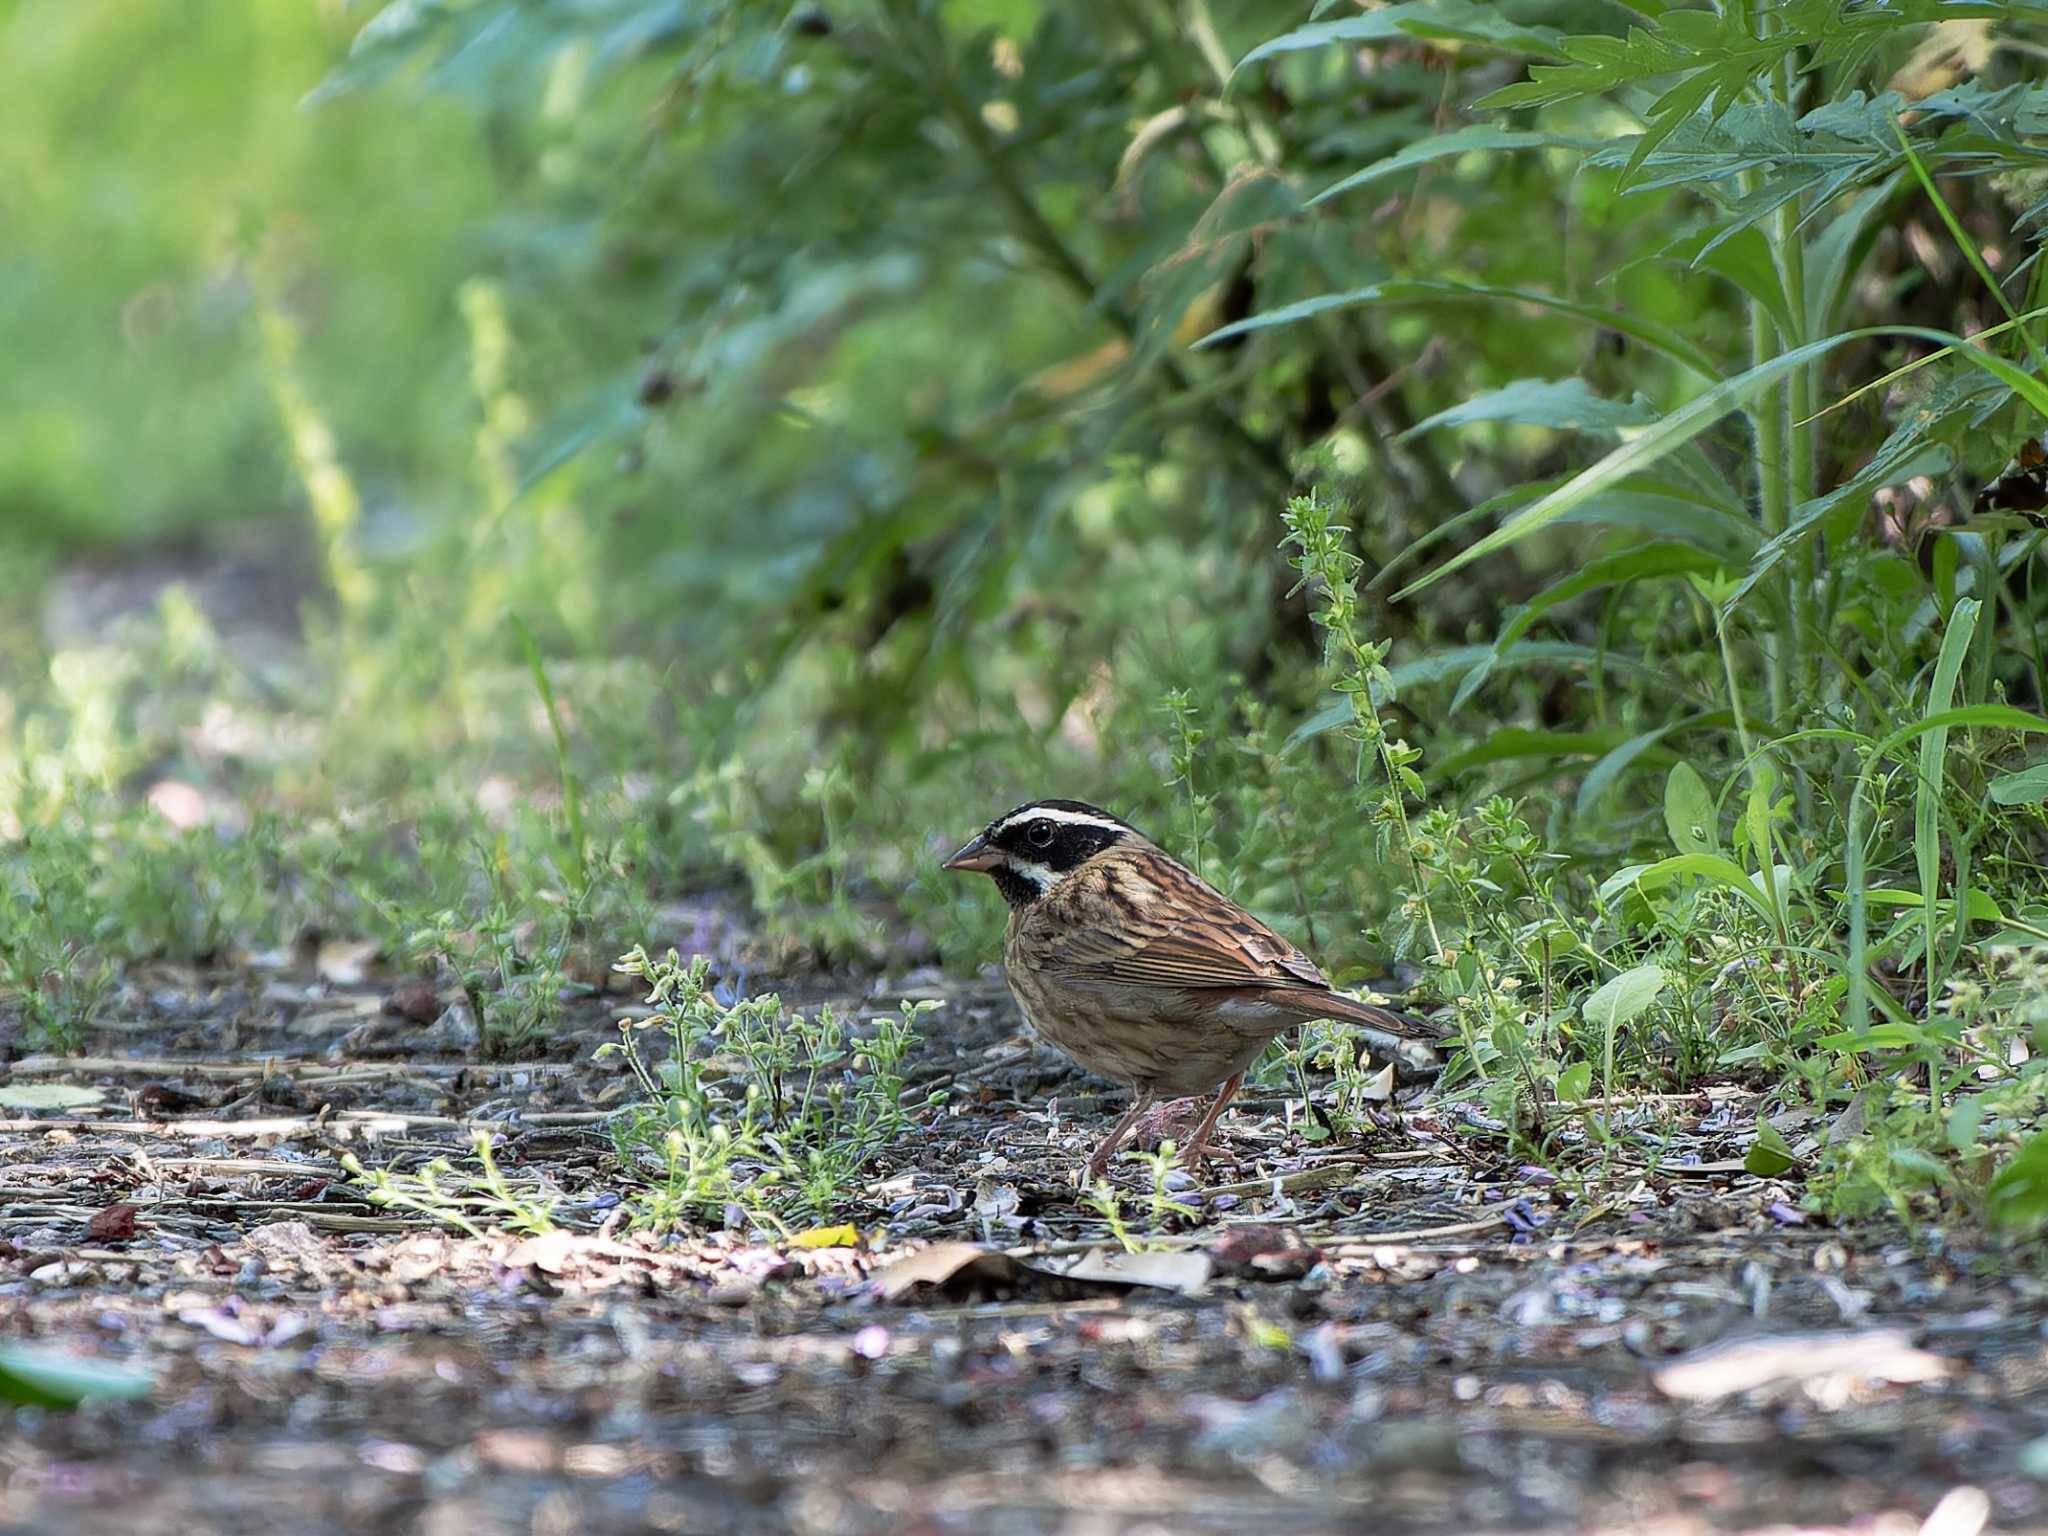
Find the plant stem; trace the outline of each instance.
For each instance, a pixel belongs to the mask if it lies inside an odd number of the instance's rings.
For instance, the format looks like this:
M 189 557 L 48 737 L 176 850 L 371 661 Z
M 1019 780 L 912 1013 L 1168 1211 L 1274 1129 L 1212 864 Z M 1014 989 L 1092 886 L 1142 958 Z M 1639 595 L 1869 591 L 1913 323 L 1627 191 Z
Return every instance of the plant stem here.
M 1789 514 L 1818 494 L 1818 427 L 1811 419 L 1819 364 L 1808 364 L 1795 370 L 1787 379 L 1786 396 L 1789 443 Z M 1806 311 L 1803 243 L 1798 230 L 1798 207 L 1796 199 L 1777 210 L 1774 233 L 1780 273 L 1792 329 L 1781 341 L 1786 348 L 1802 346 L 1809 340 L 1810 322 Z M 1803 663 L 1813 654 L 1815 634 L 1814 607 L 1821 577 L 1822 540 L 1816 537 L 1803 540 L 1799 582 L 1787 592 L 1798 646 L 1794 662 Z M 1806 679 L 1796 678 L 1803 692 Z
M 586 890 L 591 877 L 579 782 L 573 768 L 567 737 L 549 678 L 532 632 L 519 615 L 515 613 L 508 618 L 521 645 L 552 733 L 562 790 L 567 827 L 575 866 L 572 882 L 578 891 Z
M 1790 500 L 1786 434 L 1786 389 L 1775 383 L 1759 395 L 1749 410 L 1759 484 L 1762 534 L 1767 541 L 1782 532 L 1788 524 Z M 1781 577 L 1778 583 L 1783 625 L 1767 647 L 1768 689 L 1773 717 L 1783 719 L 1788 695 L 1789 656 L 1796 622 L 1790 581 Z M 1763 304 L 1752 303 L 1750 319 L 1752 365 L 1767 363 L 1779 353 L 1776 326 Z
M 1792 383 L 1775 383 L 1760 394 L 1750 408 L 1763 537 L 1770 539 L 1785 531 L 1800 485 L 1806 483 L 1794 461 Z M 1785 721 L 1797 664 L 1809 586 L 1787 572 L 1775 582 L 1782 623 L 1767 648 L 1768 695 L 1773 720 Z M 1766 226 L 1779 282 L 1789 311 L 1796 317 L 1803 312 L 1803 276 L 1796 294 L 1792 279 L 1795 268 L 1803 274 L 1803 261 L 1797 254 L 1798 203 L 1795 198 L 1779 209 Z M 1749 315 L 1751 366 L 1766 364 L 1799 343 L 1799 337 L 1782 334 L 1767 305 L 1753 298 Z M 1788 56 L 1775 64 L 1769 86 L 1772 97 L 1789 111 L 1792 82 Z M 1753 172 L 1743 175 L 1745 191 L 1754 187 L 1758 176 Z M 1772 25 L 1770 17 L 1757 17 L 1760 33 Z M 1810 444 L 1810 426 L 1799 431 Z M 1810 381 L 1803 392 L 1810 402 Z
M 1399 759 L 1371 691 L 1376 681 L 1392 691 L 1384 665 L 1385 647 L 1361 641 L 1356 631 L 1357 572 L 1363 561 L 1344 546 L 1347 529 L 1331 525 L 1328 511 L 1314 494 L 1293 499 L 1283 519 L 1300 555 L 1293 563 L 1305 582 L 1320 579 L 1325 590 L 1317 620 L 1329 634 L 1342 690 L 1350 695 L 1353 713 L 1351 736 L 1359 749 L 1354 778 L 1364 788 L 1367 753 L 1375 758 L 1386 781 L 1385 819 L 1397 829 L 1399 844 L 1408 864 L 1429 935 L 1432 963 L 1441 968 L 1449 964 L 1426 889 L 1426 878 L 1406 811 L 1405 797 L 1412 783 L 1419 793 L 1420 783 L 1413 770 L 1414 749 L 1401 745 Z
M 1748 762 L 1753 752 L 1747 724 L 1743 713 L 1740 688 L 1727 633 L 1727 619 L 1716 615 L 1713 619 L 1717 643 L 1729 692 L 1731 708 L 1744 760 Z

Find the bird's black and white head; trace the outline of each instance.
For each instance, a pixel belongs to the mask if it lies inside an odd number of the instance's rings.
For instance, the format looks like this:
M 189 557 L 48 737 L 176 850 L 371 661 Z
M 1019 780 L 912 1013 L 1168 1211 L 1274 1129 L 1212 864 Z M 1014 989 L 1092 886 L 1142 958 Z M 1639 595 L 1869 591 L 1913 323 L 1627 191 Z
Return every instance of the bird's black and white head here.
M 1012 908 L 1035 901 L 1104 850 L 1124 840 L 1141 836 L 1127 823 L 1097 807 L 1075 800 L 1052 799 L 1029 802 L 992 821 L 986 829 L 944 862 L 944 869 L 987 872 Z

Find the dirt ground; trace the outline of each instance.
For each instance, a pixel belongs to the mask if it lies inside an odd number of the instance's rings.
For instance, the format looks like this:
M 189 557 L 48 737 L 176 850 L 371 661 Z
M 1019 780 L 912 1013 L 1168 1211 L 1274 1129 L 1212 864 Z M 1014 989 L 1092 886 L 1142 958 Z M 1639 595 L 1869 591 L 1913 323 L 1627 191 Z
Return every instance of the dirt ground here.
M 935 977 L 790 985 L 784 995 L 874 1007 L 945 992 L 917 1055 L 916 1097 L 942 1082 L 952 1098 L 880 1159 L 848 1212 L 861 1245 L 805 1247 L 738 1225 L 662 1241 L 623 1231 L 624 1175 L 602 1126 L 629 1083 L 594 1047 L 614 1036 L 611 1006 L 592 1002 L 554 1060 L 501 1067 L 466 1062 L 436 1030 L 383 1012 L 395 985 L 340 956 L 319 967 L 141 979 L 89 1058 L 16 1060 L 0 1082 L 97 1086 L 99 1105 L 0 1120 L 0 1343 L 47 1346 L 147 1367 L 157 1383 L 147 1399 L 0 1419 L 0 1531 L 63 1533 L 396 1531 L 431 1536 L 599 1533 L 1834 1531 L 1961 1536 L 2048 1526 L 2048 1309 L 2031 1261 L 1962 1233 L 1830 1230 L 1798 1209 L 1799 1188 L 1739 1171 L 1757 1106 L 1733 1091 L 1623 1111 L 1621 1123 L 1677 1120 L 1681 1135 L 1585 1186 L 1496 1160 L 1477 1107 L 1405 1091 L 1368 1142 L 1304 1142 L 1297 1105 L 1257 1098 L 1224 1120 L 1225 1163 L 1182 1196 L 1200 1215 L 1156 1249 L 1125 1257 L 1069 1180 L 1116 1101 L 1022 1038 L 998 985 L 950 989 Z M 475 1124 L 496 1130 L 501 1163 L 560 1191 L 559 1236 L 472 1238 L 366 1202 L 339 1159 L 406 1168 L 465 1153 Z

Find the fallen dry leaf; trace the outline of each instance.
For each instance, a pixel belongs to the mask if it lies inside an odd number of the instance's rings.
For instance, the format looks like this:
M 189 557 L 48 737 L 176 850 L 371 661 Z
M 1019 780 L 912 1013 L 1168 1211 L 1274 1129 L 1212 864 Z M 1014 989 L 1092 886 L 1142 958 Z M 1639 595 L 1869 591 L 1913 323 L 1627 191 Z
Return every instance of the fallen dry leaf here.
M 1856 1376 L 1900 1384 L 1941 1379 L 1951 1370 L 1948 1360 L 1915 1347 L 1904 1329 L 1873 1329 L 1852 1332 L 1787 1334 L 1722 1342 L 1690 1352 L 1659 1367 L 1651 1376 L 1656 1387 L 1667 1396 L 1695 1401 L 1713 1401 L 1768 1385 L 1836 1375 Z
M 87 1226 L 88 1236 L 96 1241 L 109 1242 L 126 1242 L 136 1235 L 138 1210 L 134 1204 L 122 1202 L 107 1206 L 94 1214 Z
M 926 1285 L 950 1292 L 1013 1285 L 1022 1268 L 1018 1261 L 999 1250 L 964 1242 L 938 1242 L 886 1265 L 876 1277 L 882 1299 L 894 1302 L 915 1288 Z
M 561 1274 L 576 1246 L 576 1235 L 563 1229 L 521 1239 L 506 1255 L 505 1264 L 510 1268 L 536 1268 L 548 1274 Z
M 855 1225 L 849 1224 L 811 1228 L 797 1233 L 789 1239 L 789 1246 L 801 1249 L 817 1249 L 858 1246 L 858 1235 Z
M 1049 1261 L 1028 1263 L 1027 1268 L 1072 1281 L 1163 1289 L 1191 1296 L 1202 1292 L 1214 1268 L 1210 1255 L 1195 1249 L 1130 1253 L 1094 1249 L 1057 1268 Z

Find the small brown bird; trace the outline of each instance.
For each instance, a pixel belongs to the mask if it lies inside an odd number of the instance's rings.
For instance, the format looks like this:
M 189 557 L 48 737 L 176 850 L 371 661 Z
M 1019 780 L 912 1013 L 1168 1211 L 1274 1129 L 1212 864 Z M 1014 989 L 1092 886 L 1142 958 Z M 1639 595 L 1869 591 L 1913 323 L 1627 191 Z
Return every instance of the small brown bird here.
M 1338 994 L 1308 957 L 1121 819 L 1083 801 L 1052 799 L 1028 803 L 1000 817 L 943 863 L 944 869 L 988 872 L 1011 908 L 1004 949 L 1007 983 L 1036 1034 L 1092 1071 L 1133 1088 L 1135 1102 L 1091 1155 L 1088 1174 L 1099 1175 L 1130 1128 L 1159 1095 L 1175 1098 L 1221 1089 L 1184 1150 L 1189 1166 L 1199 1163 L 1219 1115 L 1268 1041 L 1309 1020 L 1348 1020 L 1383 1042 L 1433 1039 L 1437 1032 L 1420 1020 Z

